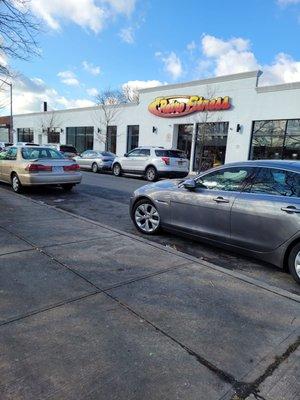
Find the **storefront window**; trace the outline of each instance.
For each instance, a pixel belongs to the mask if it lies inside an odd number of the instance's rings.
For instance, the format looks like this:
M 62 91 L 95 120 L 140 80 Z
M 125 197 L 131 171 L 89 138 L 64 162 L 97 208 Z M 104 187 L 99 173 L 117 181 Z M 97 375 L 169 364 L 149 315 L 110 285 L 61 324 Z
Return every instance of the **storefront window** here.
M 86 150 L 90 150 L 93 149 L 93 142 L 94 128 L 92 127 L 68 127 L 66 130 L 67 141 L 67 145 L 71 145 L 75 147 L 79 153 L 81 153 Z
M 33 130 L 29 128 L 18 128 L 17 130 L 18 138 L 18 142 L 33 142 L 34 134 Z
M 107 127 L 106 146 L 106 151 L 116 154 L 116 148 L 117 130 L 117 126 L 109 126 Z
M 186 155 L 188 159 L 190 159 L 191 153 L 192 136 L 193 130 L 193 125 L 191 124 L 184 124 L 186 125 L 181 124 L 183 125 L 178 125 L 178 134 L 177 149 L 182 150 Z
M 228 130 L 228 122 L 210 122 L 208 123 L 201 123 L 197 124 L 197 131 L 195 153 L 194 166 L 194 170 L 199 171 L 207 170 L 207 169 L 224 164 L 225 160 L 226 149 Z
M 253 123 L 252 138 L 250 153 L 250 159 L 300 159 L 300 120 L 271 120 L 269 121 L 256 121 Z
M 127 126 L 127 152 L 128 152 L 137 147 L 138 147 L 139 137 L 139 125 L 131 125 Z

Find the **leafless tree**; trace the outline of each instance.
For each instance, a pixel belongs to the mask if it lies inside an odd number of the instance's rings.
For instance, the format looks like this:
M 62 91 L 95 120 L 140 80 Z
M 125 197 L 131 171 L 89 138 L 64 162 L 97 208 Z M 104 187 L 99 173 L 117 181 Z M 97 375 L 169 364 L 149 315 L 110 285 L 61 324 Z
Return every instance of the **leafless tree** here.
M 37 21 L 31 12 L 29 6 L 31 0 L 0 0 L 0 74 L 5 75 L 9 75 L 9 69 L 5 61 L 8 58 L 15 58 L 24 60 L 28 60 L 33 55 L 39 54 L 36 38 L 39 28 Z
M 41 134 L 47 136 L 47 139 L 48 138 L 50 134 L 57 133 L 61 133 L 62 123 L 62 119 L 61 119 L 59 114 L 58 114 L 53 111 L 49 111 L 51 112 L 45 112 L 42 117 L 40 123 L 40 128 Z
M 124 98 L 125 102 L 134 103 L 139 103 L 139 93 L 137 89 L 132 87 L 132 86 L 127 85 L 123 85 L 122 88 Z
M 109 88 L 101 92 L 96 96 L 96 102 L 99 108 L 94 114 L 95 122 L 97 126 L 96 135 L 97 140 L 101 143 L 106 144 L 107 140 L 107 135 L 108 127 L 116 122 L 116 120 L 121 111 L 121 106 L 126 103 L 126 99 L 123 92 L 119 90 L 113 90 Z
M 211 168 L 216 162 L 221 160 L 211 159 L 211 155 L 205 153 L 210 153 L 204 148 L 213 143 L 208 143 L 213 140 L 217 140 L 216 135 L 218 138 L 218 130 L 220 126 L 222 119 L 220 115 L 217 111 L 213 111 L 205 109 L 205 110 L 196 113 L 191 115 L 190 121 L 197 124 L 196 141 L 195 146 L 198 150 L 195 159 L 195 164 L 198 171 L 205 170 Z M 216 93 L 217 89 L 216 87 L 207 86 L 204 96 L 207 99 L 212 99 L 216 97 Z M 218 147 L 216 145 L 215 152 L 215 159 L 218 151 Z

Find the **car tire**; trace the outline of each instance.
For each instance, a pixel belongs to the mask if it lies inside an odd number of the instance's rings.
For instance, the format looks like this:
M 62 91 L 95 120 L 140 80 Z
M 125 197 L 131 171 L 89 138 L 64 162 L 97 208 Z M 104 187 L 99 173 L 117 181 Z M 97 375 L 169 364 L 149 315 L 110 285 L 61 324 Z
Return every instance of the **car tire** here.
M 67 192 L 72 190 L 75 185 L 73 184 L 63 184 L 62 186 L 63 190 Z
M 15 173 L 13 173 L 11 179 L 11 184 L 12 188 L 15 193 L 21 193 L 23 189 L 22 185 L 17 174 Z
M 94 162 L 92 165 L 92 172 L 94 173 L 98 173 L 99 169 L 97 163 Z
M 121 165 L 119 163 L 115 163 L 117 164 L 114 164 L 113 169 L 113 174 L 118 177 L 122 176 L 122 172 Z
M 150 235 L 154 235 L 158 233 L 161 229 L 161 219 L 158 211 L 155 205 L 151 201 L 146 199 L 141 200 L 136 202 L 133 208 L 132 213 L 132 217 L 134 224 L 138 231 L 144 234 Z
M 295 281 L 299 284 L 300 284 L 300 243 L 297 243 L 292 249 L 290 252 L 288 260 L 288 264 L 289 270 Z
M 150 166 L 146 169 L 145 173 L 145 177 L 147 181 L 151 182 L 155 182 L 158 178 L 158 174 L 156 168 L 152 166 Z

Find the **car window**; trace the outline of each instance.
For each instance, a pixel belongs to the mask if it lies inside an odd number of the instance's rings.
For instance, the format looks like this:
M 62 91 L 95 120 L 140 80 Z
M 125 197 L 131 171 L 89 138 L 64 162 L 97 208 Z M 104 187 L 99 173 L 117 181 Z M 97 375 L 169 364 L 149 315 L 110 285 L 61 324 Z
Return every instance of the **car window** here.
M 98 153 L 102 155 L 102 156 L 109 157 L 113 157 L 117 156 L 113 153 L 105 151 Z
M 87 157 L 90 153 L 90 151 L 86 151 L 82 153 L 81 156 L 83 157 Z
M 128 157 L 139 157 L 140 155 L 140 149 L 135 149 L 128 153 Z
M 16 160 L 17 156 L 17 148 L 13 147 L 12 147 L 6 152 L 5 157 L 4 159 L 7 160 Z
M 11 147 L 5 154 L 4 158 L 2 159 L 9 160 L 16 160 L 17 156 L 17 148 L 15 147 Z
M 140 149 L 140 156 L 150 156 L 150 149 Z
M 21 153 L 22 151 L 22 157 L 27 160 L 42 159 L 60 159 L 64 158 L 61 153 L 54 149 L 48 148 L 22 148 Z
M 156 156 L 161 157 L 182 158 L 186 158 L 186 154 L 183 152 L 179 150 L 155 150 L 155 152 Z
M 246 167 L 234 167 L 230 168 L 224 168 L 220 170 L 208 173 L 196 179 L 196 185 L 199 187 L 214 190 L 236 191 L 240 191 L 248 180 L 253 174 L 253 169 Z
M 300 174 L 294 173 L 294 172 L 277 169 L 267 168 L 261 168 L 254 180 L 249 190 L 250 192 L 255 193 L 261 193 L 273 195 L 277 195 L 291 197 L 300 197 Z

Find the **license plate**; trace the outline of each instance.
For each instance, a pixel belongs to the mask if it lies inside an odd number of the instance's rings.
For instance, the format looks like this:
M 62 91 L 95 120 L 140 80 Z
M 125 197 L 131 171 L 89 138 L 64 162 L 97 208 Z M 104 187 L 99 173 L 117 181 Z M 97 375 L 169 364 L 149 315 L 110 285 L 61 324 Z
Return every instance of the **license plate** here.
M 53 166 L 52 168 L 52 172 L 58 173 L 62 173 L 63 171 L 63 167 L 59 166 Z

